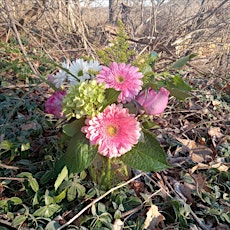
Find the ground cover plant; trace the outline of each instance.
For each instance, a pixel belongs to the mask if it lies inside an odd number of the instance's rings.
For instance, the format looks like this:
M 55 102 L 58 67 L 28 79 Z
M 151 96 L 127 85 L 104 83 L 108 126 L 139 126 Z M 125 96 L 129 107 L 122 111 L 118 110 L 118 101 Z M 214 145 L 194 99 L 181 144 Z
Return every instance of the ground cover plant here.
M 162 70 L 162 60 L 159 54 L 152 49 L 141 54 L 133 50 L 123 24 L 118 22 L 119 29 L 110 46 L 97 50 L 95 59 L 87 52 L 77 58 L 69 56 L 72 64 L 81 64 L 81 68 L 71 68 L 66 60 L 52 60 L 43 49 L 35 56 L 25 38 L 15 39 L 1 43 L 0 134 L 0 183 L 0 229 L 229 229 L 230 218 L 229 207 L 229 169 L 230 141 L 229 133 L 230 115 L 229 76 L 217 78 L 213 75 L 191 68 L 190 63 L 197 58 L 197 54 L 193 53 L 169 62 Z M 88 128 L 85 123 L 86 115 L 92 112 L 91 120 L 107 108 L 116 108 L 120 93 L 102 87 L 92 96 L 94 104 L 91 108 L 76 104 L 73 109 L 72 104 L 78 95 L 80 85 L 89 94 L 99 85 L 90 78 L 103 77 L 110 67 L 112 61 L 112 67 L 119 69 L 118 63 L 125 63 L 138 68 L 138 72 L 142 74 L 143 87 L 132 100 L 123 104 L 137 119 L 145 133 L 138 140 L 141 144 L 136 143 L 118 158 L 104 158 L 93 150 L 94 143 L 86 144 Z M 162 88 L 166 93 L 160 103 L 165 105 L 156 113 L 148 110 L 153 103 L 139 99 L 149 96 L 157 104 L 156 95 L 160 95 Z M 99 162 L 106 161 L 106 168 L 96 173 L 92 163 L 96 153 Z M 110 176 L 108 160 L 121 159 L 121 161 L 112 163 L 118 179 Z M 75 82 L 77 78 L 88 78 L 79 85 L 69 86 L 69 82 Z M 90 63 L 97 68 L 89 73 L 84 73 L 84 68 Z M 38 74 L 31 66 L 37 63 Z M 97 66 L 106 66 L 103 73 Z M 158 158 L 147 157 L 149 152 Z M 109 133 L 113 134 L 116 130 L 113 126 Z M 136 163 L 137 154 L 143 155 Z M 60 103 L 63 99 L 64 106 L 60 109 Z M 120 170 L 128 165 L 126 172 Z M 100 175 L 107 179 L 98 180 Z M 107 90 L 105 94 L 101 96 L 102 90 Z M 149 145 L 146 154 L 144 148 Z M 105 147 L 100 153 L 105 153 Z M 98 60 L 98 64 L 91 61 Z M 76 91 L 70 92 L 75 87 Z M 85 131 L 81 132 L 83 126 Z

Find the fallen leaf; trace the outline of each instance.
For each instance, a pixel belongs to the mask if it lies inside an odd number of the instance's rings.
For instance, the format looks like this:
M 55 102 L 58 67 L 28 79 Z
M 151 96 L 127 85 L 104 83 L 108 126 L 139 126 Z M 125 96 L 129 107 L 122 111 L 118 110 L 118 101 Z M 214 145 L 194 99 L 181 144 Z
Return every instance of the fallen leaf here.
M 212 161 L 212 157 L 213 153 L 211 149 L 204 146 L 203 145 L 201 149 L 198 148 L 194 150 L 190 151 L 190 155 L 192 160 L 197 163 L 207 163 L 211 161 Z
M 176 138 L 183 146 L 185 148 L 189 151 L 192 149 L 196 149 L 197 148 L 197 144 L 196 143 L 194 140 L 186 139 Z
M 182 151 L 189 152 L 192 160 L 197 163 L 206 163 L 212 161 L 213 151 L 205 145 L 199 144 L 194 141 L 195 140 L 185 139 L 177 138 L 177 139 L 181 144 L 182 142 Z
M 208 131 L 209 136 L 212 138 L 220 138 L 224 135 L 221 133 L 220 127 L 211 127 Z
M 198 164 L 193 167 L 193 168 L 189 170 L 190 174 L 193 174 L 196 170 L 203 169 L 201 170 L 205 169 L 209 169 L 211 167 L 209 165 L 201 163 L 198 163 Z
M 22 124 L 21 126 L 21 130 L 25 130 L 24 131 L 32 129 L 35 130 L 37 129 L 37 125 L 36 122 L 30 121 L 32 122 L 30 122 L 26 124 Z
M 191 188 L 186 184 L 188 183 L 183 183 L 185 184 L 180 184 L 180 191 L 181 191 L 183 195 L 189 203 L 193 203 L 194 201 L 194 199 L 192 197 L 192 192 Z
M 210 165 L 205 164 L 201 163 L 199 163 L 193 167 L 193 168 L 188 171 L 192 174 L 197 170 L 202 169 L 202 170 L 206 169 L 215 168 L 219 170 L 220 171 L 228 171 L 229 167 L 225 164 L 221 163 L 223 162 L 219 162 L 213 161 L 215 162 L 211 162 Z
M 148 210 L 146 219 L 144 223 L 144 229 L 148 229 L 155 230 L 159 229 L 158 226 L 158 224 L 164 220 L 165 220 L 164 216 L 158 211 L 158 207 L 155 205 L 151 205 L 150 209 Z
M 224 163 L 218 162 L 219 163 L 213 162 L 210 167 L 213 168 L 215 168 L 219 170 L 219 171 L 223 171 L 227 172 L 229 168 L 228 166 L 223 164 Z
M 122 230 L 124 225 L 124 223 L 120 220 L 122 219 L 116 219 L 113 225 L 113 230 Z

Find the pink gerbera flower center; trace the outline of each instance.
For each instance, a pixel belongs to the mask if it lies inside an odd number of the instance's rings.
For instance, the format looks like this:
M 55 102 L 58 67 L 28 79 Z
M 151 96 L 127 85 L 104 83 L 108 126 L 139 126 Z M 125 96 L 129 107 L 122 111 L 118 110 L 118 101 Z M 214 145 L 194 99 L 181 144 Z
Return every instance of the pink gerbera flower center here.
M 115 78 L 118 83 L 121 83 L 125 81 L 125 78 L 122 76 L 118 76 Z
M 119 131 L 119 127 L 118 126 L 114 124 L 109 124 L 111 125 L 108 125 L 106 129 L 106 134 L 107 132 L 108 136 L 113 137 L 117 135 Z

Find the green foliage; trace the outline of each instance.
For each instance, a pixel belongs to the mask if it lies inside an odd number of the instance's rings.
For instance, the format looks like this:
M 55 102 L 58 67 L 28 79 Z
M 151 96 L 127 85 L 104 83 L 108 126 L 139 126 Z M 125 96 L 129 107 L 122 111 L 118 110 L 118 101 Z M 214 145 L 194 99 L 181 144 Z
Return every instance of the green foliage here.
M 183 57 L 179 59 L 174 63 L 173 64 L 171 67 L 172 69 L 176 69 L 181 68 L 185 65 L 188 64 L 186 63 L 192 60 L 192 58 L 193 58 L 197 56 L 197 54 L 190 54 L 190 55 Z
M 120 161 L 121 160 L 133 168 L 141 170 L 146 172 L 151 171 L 161 171 L 169 167 L 168 163 L 167 163 L 165 154 L 159 143 L 155 138 L 152 133 L 148 132 L 144 133 L 144 140 L 139 142 L 138 143 L 135 148 L 134 148 L 127 153 L 120 157 Z
M 128 41 L 128 37 L 123 24 L 121 21 L 118 21 L 117 23 L 119 28 L 115 39 L 111 41 L 111 46 L 109 47 L 105 47 L 103 50 L 101 49 L 98 50 L 97 53 L 99 57 L 100 62 L 108 66 L 111 62 L 124 63 L 128 63 L 131 59 L 132 57 L 135 53 L 135 51 L 130 48 L 130 45 Z

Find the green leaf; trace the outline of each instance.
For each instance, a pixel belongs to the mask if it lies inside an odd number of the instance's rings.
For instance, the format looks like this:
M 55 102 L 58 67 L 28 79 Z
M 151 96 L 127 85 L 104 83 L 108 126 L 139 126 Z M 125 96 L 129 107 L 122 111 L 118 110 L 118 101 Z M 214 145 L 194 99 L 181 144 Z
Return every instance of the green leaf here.
M 144 132 L 144 137 L 145 141 L 143 142 L 139 142 L 132 150 L 125 154 L 120 157 L 120 161 L 121 160 L 125 163 L 133 168 L 141 170 L 146 172 L 153 171 L 160 171 L 165 169 L 169 167 L 169 166 L 166 160 L 166 156 L 158 141 L 153 136 L 153 135 L 148 132 L 146 132 L 145 134 Z
M 66 165 L 68 169 L 69 173 L 79 173 L 85 169 L 90 165 L 94 158 L 97 152 L 97 150 L 95 146 L 91 146 L 83 133 L 79 132 L 73 137 L 71 139 L 68 146 L 67 151 L 62 158 L 61 158 L 56 166 L 56 171 L 60 172 L 60 168 L 62 168 Z
M 66 197 L 66 193 L 67 189 L 64 189 L 60 194 L 54 197 L 54 199 L 55 203 L 59 203 Z
M 181 68 L 185 65 L 186 65 L 188 61 L 189 61 L 193 58 L 197 56 L 197 54 L 190 54 L 190 55 L 183 57 L 177 60 L 171 67 L 171 68 L 178 69 L 176 68 Z
M 28 142 L 26 143 L 21 145 L 21 151 L 25 151 L 30 149 L 30 142 Z
M 46 170 L 40 180 L 40 183 L 43 185 L 47 183 L 52 177 L 53 175 L 53 171 L 51 170 L 47 171 Z
M 141 71 L 144 76 L 146 75 L 150 76 L 148 75 L 153 74 L 153 71 L 150 65 L 147 65 L 143 66 L 143 67 Z
M 32 205 L 34 206 L 38 204 L 39 204 L 39 198 L 38 200 L 39 197 L 37 192 L 36 192 L 33 199 Z
M 60 224 L 56 221 L 51 221 L 46 225 L 45 230 L 57 230 L 60 226 Z
M 179 100 L 183 100 L 182 101 L 191 96 L 189 93 L 179 89 L 175 88 L 170 88 L 172 89 L 167 89 L 170 91 L 170 95 L 174 96 L 175 97 Z
M 0 145 L 0 151 L 1 149 L 6 150 L 10 150 L 13 146 L 13 145 L 10 141 L 6 140 L 5 140 L 1 142 Z
M 68 170 L 66 166 L 64 166 L 61 172 L 61 174 L 60 172 L 57 178 L 54 185 L 55 189 L 55 191 L 56 191 L 65 178 L 68 176 Z
M 11 197 L 8 201 L 14 202 L 12 203 L 15 205 L 17 205 L 22 204 L 22 200 L 20 198 L 16 197 Z
M 177 88 L 181 90 L 187 91 L 191 91 L 193 89 L 179 76 L 175 75 L 172 79 L 172 81 Z
M 172 77 L 169 81 L 166 82 L 167 88 L 170 92 L 170 96 L 171 95 L 175 97 L 180 100 L 183 100 L 191 96 L 189 93 L 192 89 L 181 77 L 176 75 L 177 76 Z
M 48 218 L 50 217 L 61 208 L 59 205 L 55 204 L 51 204 L 51 205 L 44 206 L 40 208 L 33 213 L 34 216 L 44 217 Z
M 28 180 L 30 185 L 34 192 L 37 192 L 39 190 L 39 186 L 37 180 L 34 178 L 29 178 L 29 180 Z
M 49 195 L 49 190 L 47 189 L 45 193 L 45 197 L 44 195 L 45 201 L 45 205 L 47 205 L 47 206 L 53 203 L 54 203 L 54 198 L 50 196 Z
M 82 132 L 80 131 L 82 127 L 83 125 L 84 127 L 84 119 L 82 118 L 83 119 L 78 119 L 69 124 L 64 125 L 63 127 L 63 131 L 67 136 L 72 137 L 79 132 Z
M 21 173 L 16 176 L 21 177 L 23 178 L 24 177 L 30 178 L 33 178 L 32 174 L 28 172 L 23 172 Z
M 69 188 L 68 187 L 67 194 L 67 199 L 70 203 L 72 201 L 76 198 L 77 192 L 76 191 L 76 187 L 77 186 L 73 185 Z
M 27 218 L 27 217 L 23 215 L 24 216 L 20 215 L 16 217 L 15 218 L 12 222 L 12 227 L 15 227 L 22 224 Z
M 78 183 L 75 184 L 78 194 L 78 198 L 79 198 L 85 195 L 85 192 L 86 190 L 84 186 Z
M 105 100 L 104 104 L 103 109 L 107 107 L 109 105 L 117 101 L 117 99 L 120 93 L 120 91 L 118 91 L 112 88 L 107 88 L 105 91 Z
M 149 56 L 149 60 L 148 61 L 151 67 L 153 68 L 155 65 L 156 61 L 157 61 L 159 56 L 157 52 L 153 51 L 151 52 L 150 52 Z

